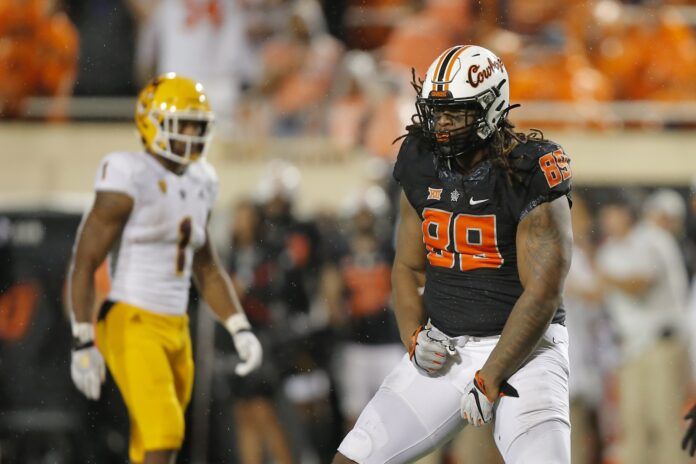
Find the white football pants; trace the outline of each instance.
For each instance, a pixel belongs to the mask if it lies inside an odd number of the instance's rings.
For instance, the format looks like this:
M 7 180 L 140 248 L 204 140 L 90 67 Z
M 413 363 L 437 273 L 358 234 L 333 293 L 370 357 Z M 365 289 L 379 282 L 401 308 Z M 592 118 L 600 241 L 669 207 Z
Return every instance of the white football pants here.
M 460 401 L 464 388 L 486 361 L 500 337 L 476 337 L 463 336 L 450 339 L 456 344 L 456 355 L 450 355 L 443 369 L 434 378 L 420 373 L 405 354 L 384 381 L 379 390 L 362 412 L 355 426 L 344 439 L 338 450 L 344 456 L 360 464 L 391 464 L 411 462 L 445 443 L 466 424 L 460 416 Z M 503 397 L 497 403 L 495 410 L 494 439 L 506 463 L 511 464 L 570 464 L 570 432 L 568 378 L 568 331 L 563 325 L 551 324 L 537 347 L 527 361 L 508 381 L 519 392 L 519 398 Z

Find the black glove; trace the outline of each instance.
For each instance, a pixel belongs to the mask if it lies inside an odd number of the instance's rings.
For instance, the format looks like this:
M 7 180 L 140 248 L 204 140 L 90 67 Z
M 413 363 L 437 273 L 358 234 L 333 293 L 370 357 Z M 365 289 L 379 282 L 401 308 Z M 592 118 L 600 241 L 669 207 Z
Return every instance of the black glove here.
M 688 447 L 688 452 L 690 456 L 693 456 L 696 451 L 696 405 L 694 405 L 688 414 L 683 418 L 686 420 L 691 420 L 691 421 L 685 434 L 682 441 L 682 449 L 686 451 Z

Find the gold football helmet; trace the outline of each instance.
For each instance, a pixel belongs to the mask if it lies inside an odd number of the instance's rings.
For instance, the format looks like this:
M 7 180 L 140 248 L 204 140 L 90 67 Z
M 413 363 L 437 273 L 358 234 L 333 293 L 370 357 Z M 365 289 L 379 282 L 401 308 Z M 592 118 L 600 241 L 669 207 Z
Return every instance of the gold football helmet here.
M 202 84 L 174 73 L 168 73 L 151 80 L 139 93 L 135 114 L 135 122 L 144 145 L 149 152 L 181 164 L 188 164 L 204 156 L 212 136 L 214 116 Z M 192 126 L 195 130 L 183 129 Z

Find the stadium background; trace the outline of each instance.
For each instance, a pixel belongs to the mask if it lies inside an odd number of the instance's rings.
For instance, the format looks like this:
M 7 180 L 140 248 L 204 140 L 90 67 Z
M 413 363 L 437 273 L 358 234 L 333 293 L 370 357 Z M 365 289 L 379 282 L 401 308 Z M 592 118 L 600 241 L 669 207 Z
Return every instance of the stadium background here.
M 178 462 L 239 462 L 239 442 L 245 420 L 253 417 L 261 430 L 279 428 L 296 463 L 329 462 L 348 420 L 340 405 L 341 345 L 352 338 L 347 299 L 333 300 L 324 278 L 339 270 L 363 214 L 371 217 L 373 233 L 388 244 L 393 229 L 395 188 L 389 174 L 399 144 L 392 145 L 414 113 L 411 66 L 420 77 L 439 51 L 455 43 L 479 43 L 501 55 L 510 73 L 512 100 L 523 105 L 511 114 L 520 129 L 537 128 L 563 145 L 571 157 L 576 193 L 585 199 L 592 221 L 599 215 L 604 201 L 620 193 L 639 203 L 658 187 L 676 188 L 687 210 L 678 238 L 689 275 L 694 271 L 696 234 L 692 197 L 696 172 L 696 3 L 692 0 L 675 1 L 423 0 L 149 0 L 0 0 L 0 357 L 0 463 L 124 462 L 128 423 L 120 397 L 110 381 L 100 402 L 88 403 L 72 386 L 69 375 L 69 328 L 63 302 L 65 272 L 79 218 L 90 203 L 94 173 L 101 157 L 112 150 L 139 150 L 132 119 L 135 93 L 148 78 L 162 71 L 177 71 L 204 81 L 219 119 L 210 158 L 219 173 L 221 189 L 212 229 L 219 249 L 244 294 L 252 295 L 235 265 L 232 237 L 241 237 L 254 215 L 244 205 L 268 218 L 277 208 L 288 213 L 277 230 L 277 254 L 264 262 L 284 285 L 254 288 L 262 302 L 247 299 L 273 362 L 256 384 L 242 384 L 230 374 L 234 356 L 230 341 L 192 296 L 191 307 L 197 374 L 185 448 Z M 621 392 L 615 378 L 619 358 L 610 318 L 600 306 L 594 332 L 595 368 L 572 374 L 597 376 L 594 395 L 574 395 L 580 433 L 572 445 L 585 451 L 585 462 L 617 463 L 621 428 L 616 409 Z M 429 462 L 498 462 L 472 433 Z M 683 384 L 673 386 L 687 408 L 692 382 L 685 363 Z M 594 222 L 589 226 L 592 249 L 602 244 L 602 232 Z M 254 402 L 254 391 L 264 391 L 266 401 Z M 102 296 L 109 287 L 106 276 L 100 282 Z

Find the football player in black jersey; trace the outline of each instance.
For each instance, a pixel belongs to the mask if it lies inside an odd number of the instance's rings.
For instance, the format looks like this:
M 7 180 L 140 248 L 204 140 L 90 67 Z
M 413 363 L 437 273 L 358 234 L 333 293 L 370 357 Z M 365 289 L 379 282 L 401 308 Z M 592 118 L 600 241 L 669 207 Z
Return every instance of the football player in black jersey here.
M 398 463 L 411 461 L 442 444 L 467 423 L 478 427 L 494 418 L 494 439 L 506 463 L 570 463 L 570 440 L 568 385 L 568 338 L 561 295 L 571 256 L 570 191 L 571 170 L 564 149 L 535 132 L 528 136 L 514 131 L 507 117 L 509 109 L 509 77 L 501 60 L 484 47 L 458 45 L 444 51 L 435 59 L 422 83 L 418 84 L 417 114 L 402 144 L 393 174 L 402 187 L 396 254 L 392 272 L 394 303 L 401 339 L 410 352 L 389 375 L 339 447 L 334 463 Z

